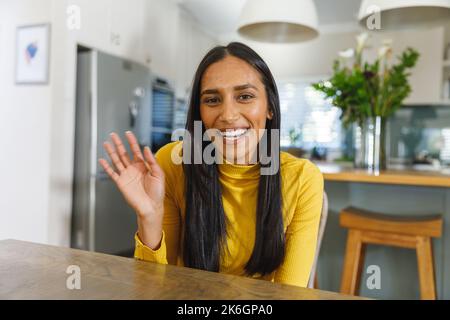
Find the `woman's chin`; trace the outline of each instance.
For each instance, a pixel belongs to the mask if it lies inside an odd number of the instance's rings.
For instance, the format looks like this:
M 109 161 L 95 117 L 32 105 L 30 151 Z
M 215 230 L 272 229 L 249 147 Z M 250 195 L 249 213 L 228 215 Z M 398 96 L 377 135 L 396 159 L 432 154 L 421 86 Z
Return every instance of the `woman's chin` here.
M 228 162 L 235 164 L 247 165 L 248 164 L 256 164 L 256 159 L 252 159 L 251 155 L 254 153 L 249 150 L 244 148 L 243 149 L 239 148 L 234 149 L 236 150 L 227 150 L 227 151 L 224 156 L 224 153 L 222 153 L 224 159 Z

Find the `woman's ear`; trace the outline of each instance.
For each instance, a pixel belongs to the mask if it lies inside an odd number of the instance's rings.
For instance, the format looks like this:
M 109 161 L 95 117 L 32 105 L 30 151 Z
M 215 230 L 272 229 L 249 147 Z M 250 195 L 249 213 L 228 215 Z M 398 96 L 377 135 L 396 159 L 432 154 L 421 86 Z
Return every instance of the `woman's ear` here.
M 273 113 L 270 109 L 267 116 L 267 119 L 272 120 L 273 117 Z

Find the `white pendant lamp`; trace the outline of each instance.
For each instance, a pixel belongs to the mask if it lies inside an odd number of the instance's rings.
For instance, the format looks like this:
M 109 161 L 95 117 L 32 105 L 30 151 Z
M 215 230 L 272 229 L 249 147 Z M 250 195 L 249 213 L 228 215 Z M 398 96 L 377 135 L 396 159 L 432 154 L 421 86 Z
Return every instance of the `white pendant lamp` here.
M 363 0 L 358 17 L 362 26 L 370 29 L 391 30 L 407 29 L 418 28 L 437 25 L 446 22 L 450 22 L 450 0 Z
M 313 39 L 318 36 L 318 21 L 316 9 L 312 0 L 247 0 L 239 19 L 238 29 L 238 33 L 245 38 L 261 42 L 284 43 L 302 42 Z

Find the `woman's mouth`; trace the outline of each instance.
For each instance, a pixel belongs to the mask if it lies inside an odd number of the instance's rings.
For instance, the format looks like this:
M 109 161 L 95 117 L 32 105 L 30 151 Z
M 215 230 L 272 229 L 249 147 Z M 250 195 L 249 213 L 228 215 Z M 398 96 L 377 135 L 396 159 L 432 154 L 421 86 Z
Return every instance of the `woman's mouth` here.
M 249 128 L 240 128 L 232 129 L 228 128 L 230 129 L 219 130 L 223 138 L 223 142 L 226 144 L 233 144 L 237 143 L 249 132 Z

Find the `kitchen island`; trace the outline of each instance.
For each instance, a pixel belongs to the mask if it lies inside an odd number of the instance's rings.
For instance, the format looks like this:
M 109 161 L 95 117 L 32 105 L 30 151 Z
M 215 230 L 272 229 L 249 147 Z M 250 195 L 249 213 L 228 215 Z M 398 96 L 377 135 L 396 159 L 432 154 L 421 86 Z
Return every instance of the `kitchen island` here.
M 325 187 L 329 200 L 329 215 L 318 266 L 319 287 L 324 290 L 339 291 L 347 231 L 339 226 L 339 211 L 348 206 L 354 206 L 367 210 L 401 216 L 427 215 L 442 214 L 444 221 L 442 239 L 433 239 L 437 295 L 439 299 L 450 299 L 450 174 L 446 171 L 428 171 L 408 169 L 392 169 L 381 171 L 379 175 L 371 174 L 364 170 L 354 169 L 348 166 L 330 163 L 316 162 L 325 179 Z M 367 297 L 386 299 L 419 299 L 419 286 L 416 254 L 414 250 L 372 245 L 368 245 L 366 252 L 366 257 L 362 275 L 360 294 Z M 381 288 L 369 290 L 366 284 L 367 279 L 372 274 L 365 272 L 370 265 L 380 266 L 381 276 Z
M 330 181 L 353 182 L 358 182 L 382 184 L 397 185 L 409 185 L 433 187 L 450 187 L 450 169 L 434 170 L 415 170 L 411 168 L 404 169 L 399 167 L 395 168 L 390 167 L 388 170 L 381 171 L 378 175 L 371 173 L 363 169 L 355 169 L 349 166 L 323 162 L 316 162 L 316 164 L 320 169 L 324 176 L 325 180 Z

